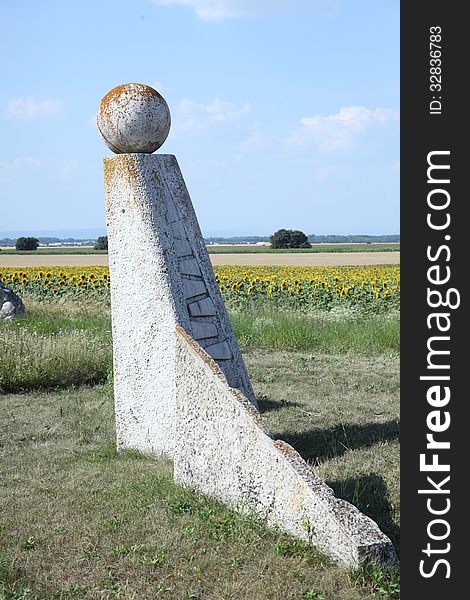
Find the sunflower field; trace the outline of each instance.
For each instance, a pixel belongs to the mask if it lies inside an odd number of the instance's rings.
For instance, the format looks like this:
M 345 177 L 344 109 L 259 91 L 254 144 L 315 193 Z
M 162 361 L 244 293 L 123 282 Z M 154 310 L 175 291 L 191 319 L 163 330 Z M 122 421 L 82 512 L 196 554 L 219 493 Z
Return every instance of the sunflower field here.
M 327 309 L 337 306 L 352 306 L 376 312 L 399 308 L 400 286 L 400 273 L 398 265 L 321 267 L 236 266 L 218 266 L 213 269 L 224 300 L 229 307 L 242 309 L 267 303 L 271 306 L 282 308 L 292 308 L 308 310 Z M 110 277 L 108 267 L 31 267 L 14 270 L 0 267 L 0 280 L 21 296 L 29 296 L 35 299 L 70 298 L 94 298 L 109 301 Z
M 242 308 L 268 301 L 272 305 L 282 308 L 327 309 L 336 306 L 355 306 L 379 311 L 399 307 L 400 281 L 399 266 L 391 266 L 288 267 L 266 266 L 253 267 L 233 266 L 216 266 L 215 274 L 226 305 Z
M 91 296 L 103 298 L 109 298 L 110 275 L 108 267 L 27 267 L 19 269 L 7 269 L 0 266 L 0 280 L 14 292 L 21 296 L 27 295 L 35 299 L 50 299 L 63 297 L 74 298 L 81 298 Z

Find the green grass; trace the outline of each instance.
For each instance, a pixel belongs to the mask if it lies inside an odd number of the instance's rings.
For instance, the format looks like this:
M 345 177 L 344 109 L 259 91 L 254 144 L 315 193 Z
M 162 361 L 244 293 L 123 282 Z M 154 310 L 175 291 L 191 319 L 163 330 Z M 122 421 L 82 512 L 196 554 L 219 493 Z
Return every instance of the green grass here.
M 2 357 L 0 361 L 0 391 L 10 392 L 103 382 L 112 373 L 112 345 L 109 307 L 106 303 L 90 304 L 71 302 L 41 303 L 31 301 L 26 303 L 27 315 L 13 321 L 0 323 L 0 335 L 3 340 Z M 257 311 L 253 309 L 243 312 L 232 310 L 229 315 L 243 351 L 249 351 L 252 347 L 278 351 L 285 350 L 315 351 L 340 354 L 399 354 L 399 318 L 397 313 L 388 313 L 384 315 L 367 315 L 349 310 L 318 311 L 311 314 L 303 314 L 293 311 L 276 312 L 265 308 Z
M 307 253 L 330 252 L 388 252 L 400 250 L 400 244 L 396 243 L 382 244 L 379 243 L 375 244 L 319 244 L 306 249 L 273 249 L 268 246 L 244 245 L 235 245 L 231 246 L 219 245 L 208 245 L 207 247 L 209 254 L 253 253 Z M 70 254 L 107 254 L 107 250 L 95 250 L 94 248 L 86 247 L 73 248 L 67 247 L 40 247 L 35 251 L 18 251 L 13 247 L 0 249 L 1 254 L 16 254 L 20 255 L 39 254 L 51 255 Z
M 350 573 L 334 565 L 310 547 L 278 531 L 268 530 L 259 519 L 244 517 L 171 481 L 171 463 L 129 451 L 117 453 L 115 448 L 112 388 L 108 383 L 97 387 L 4 396 L 0 405 L 0 444 L 2 448 L 2 487 L 0 493 L 0 585 L 4 598 L 155 598 L 241 598 L 245 600 L 307 598 L 321 593 L 326 600 L 395 599 L 396 576 L 376 567 L 371 573 Z M 334 360 L 318 361 L 317 376 L 312 382 L 305 369 L 306 355 L 246 355 L 264 417 L 276 434 L 282 433 L 292 444 L 294 432 L 305 456 L 309 437 L 314 445 L 335 428 L 342 430 L 341 422 L 358 416 L 352 405 L 353 380 L 345 402 L 332 411 L 333 386 L 328 380 Z M 367 425 L 358 425 L 358 433 L 345 423 L 349 447 L 346 451 L 341 437 L 335 450 L 330 442 L 320 456 L 318 472 L 350 501 L 365 494 L 361 508 L 378 520 L 388 535 L 394 532 L 383 526 L 395 517 L 391 499 L 396 497 L 390 466 L 396 471 L 396 431 L 385 433 L 390 416 L 377 417 L 377 398 L 371 395 L 368 404 L 361 388 L 355 391 L 360 421 L 376 420 L 376 430 L 380 431 L 380 420 L 386 424 L 380 437 L 366 436 Z M 371 371 L 369 363 L 364 363 L 354 376 L 358 377 Z M 380 486 L 360 488 L 372 478 L 382 482 Z M 382 393 L 379 406 L 393 412 Z M 323 380 L 319 405 L 316 399 L 318 380 Z M 344 379 L 336 390 L 339 395 L 348 386 Z M 378 592 L 388 586 L 392 593 Z M 350 481 L 356 481 L 353 496 Z
M 72 363 L 72 352 L 59 370 L 46 352 L 41 355 L 43 379 L 30 386 L 41 390 L 3 395 L 0 404 L 0 600 L 87 598 L 242 599 L 246 600 L 314 598 L 326 600 L 393 599 L 400 597 L 397 575 L 375 566 L 350 573 L 332 564 L 312 548 L 280 532 L 268 530 L 260 520 L 243 516 L 173 483 L 170 462 L 129 451 L 115 452 L 112 383 L 77 388 L 86 365 L 93 365 L 97 354 L 92 345 L 81 343 L 95 338 L 106 346 L 103 376 L 110 374 L 109 307 L 102 305 L 57 302 L 49 304 L 27 303 L 28 317 L 0 326 L 3 343 L 23 334 L 48 340 L 50 353 L 59 361 L 63 342 L 81 348 L 81 362 Z M 383 319 L 394 343 L 382 342 L 371 347 L 372 332 L 383 331 L 375 320 L 368 335 L 364 319 L 352 313 L 332 313 L 309 317 L 313 320 L 302 331 L 302 317 L 290 314 L 232 315 L 263 418 L 274 434 L 292 444 L 339 496 L 350 501 L 375 520 L 398 547 L 399 521 L 399 362 L 396 344 L 397 316 Z M 68 363 L 75 386 L 46 391 L 42 388 L 67 385 L 54 378 Z M 322 316 L 324 325 L 318 338 L 308 333 L 317 328 Z M 342 335 L 349 335 L 350 347 L 340 343 Z M 31 360 L 27 353 L 18 362 Z M 294 342 L 297 333 L 302 343 Z
M 47 255 L 78 254 L 76 255 L 91 254 L 108 254 L 107 250 L 96 250 L 90 247 L 40 247 L 33 251 L 19 251 L 12 247 L 10 248 L 4 248 L 0 249 L 0 254 L 17 255 L 34 255 L 38 254 Z
M 381 353 L 399 353 L 400 325 L 398 313 L 390 313 L 383 315 L 362 315 L 353 311 L 319 311 L 313 314 L 301 314 L 294 312 L 252 311 L 243 312 L 231 311 L 230 316 L 234 330 L 242 348 L 256 347 L 277 350 L 310 350 L 334 353 L 372 354 Z
M 41 389 L 103 382 L 110 375 L 112 368 L 112 351 L 110 313 L 98 314 L 84 307 L 74 313 L 73 309 L 64 309 L 60 304 L 52 310 L 43 304 L 33 304 L 28 306 L 27 315 L 6 323 L 0 323 L 0 334 L 2 338 L 2 355 L 0 361 L 0 392 L 10 392 L 33 389 Z
M 268 246 L 244 245 L 235 245 L 231 246 L 219 245 L 207 245 L 208 254 L 256 253 L 310 253 L 337 252 L 341 253 L 346 252 L 385 252 L 400 251 L 400 243 L 390 243 L 388 244 L 323 244 L 315 245 L 310 248 L 288 249 L 273 249 Z

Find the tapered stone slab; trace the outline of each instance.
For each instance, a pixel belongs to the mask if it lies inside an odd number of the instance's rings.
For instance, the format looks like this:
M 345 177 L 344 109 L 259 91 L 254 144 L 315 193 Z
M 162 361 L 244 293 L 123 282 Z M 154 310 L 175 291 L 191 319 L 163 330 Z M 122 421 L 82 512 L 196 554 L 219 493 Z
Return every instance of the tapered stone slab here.
M 397 557 L 390 539 L 382 533 L 376 523 L 346 501 L 336 498 L 331 488 L 324 483 L 292 447 L 281 440 L 275 440 L 250 402 L 239 390 L 231 388 L 217 364 L 181 329 L 177 331 L 177 406 L 176 425 L 177 441 L 174 462 L 174 477 L 176 481 L 188 485 L 243 512 L 255 512 L 271 526 L 275 526 L 317 547 L 341 565 L 354 568 L 370 560 L 392 565 L 397 565 Z
M 205 344 L 210 340 L 217 351 L 214 355 L 232 386 L 239 388 L 256 404 L 247 372 L 227 315 L 190 199 L 175 157 L 171 155 L 134 154 L 123 154 L 105 159 L 105 184 L 111 289 L 114 373 L 117 439 L 119 448 L 135 448 L 143 451 L 173 456 L 175 443 L 176 355 L 175 326 L 180 325 Z M 194 317 L 205 317 L 201 322 Z

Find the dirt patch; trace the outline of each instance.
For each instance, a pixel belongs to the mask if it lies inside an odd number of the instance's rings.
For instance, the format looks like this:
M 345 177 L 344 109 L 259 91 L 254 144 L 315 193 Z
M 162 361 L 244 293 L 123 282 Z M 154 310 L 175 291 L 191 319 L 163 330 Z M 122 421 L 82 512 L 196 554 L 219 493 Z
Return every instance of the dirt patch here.
M 325 266 L 358 265 L 400 264 L 400 252 L 343 252 L 337 253 L 293 253 L 273 254 L 269 253 L 263 254 L 211 254 L 210 257 L 212 264 L 245 265 L 250 265 L 269 266 L 273 265 L 284 266 Z
M 353 252 L 351 253 L 339 253 L 271 254 L 211 254 L 210 259 L 213 265 L 250 265 L 269 266 L 273 265 L 286 266 L 324 266 L 400 264 L 400 252 Z M 8 267 L 71 266 L 99 266 L 108 265 L 108 256 L 103 254 L 69 255 L 4 255 L 0 254 L 0 267 Z

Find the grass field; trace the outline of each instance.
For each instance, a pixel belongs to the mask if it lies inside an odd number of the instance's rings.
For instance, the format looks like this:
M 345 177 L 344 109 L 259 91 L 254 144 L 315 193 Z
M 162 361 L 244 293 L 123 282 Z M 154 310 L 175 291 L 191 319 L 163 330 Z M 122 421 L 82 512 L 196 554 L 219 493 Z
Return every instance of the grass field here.
M 0 364 L 0 388 L 4 388 L 0 409 L 0 451 L 2 486 L 0 490 L 0 599 L 78 598 L 254 599 L 292 599 L 345 600 L 399 598 L 397 575 L 376 567 L 351 573 L 334 565 L 307 546 L 279 532 L 267 530 L 261 521 L 241 516 L 172 482 L 170 463 L 133 452 L 115 453 L 109 306 L 105 302 L 28 302 L 28 317 L 0 325 L 4 350 Z M 336 492 L 373 518 L 398 547 L 399 511 L 398 448 L 399 426 L 398 399 L 399 324 L 397 312 L 367 317 L 348 311 L 303 315 L 266 310 L 230 312 L 259 402 L 263 418 L 274 433 L 293 445 Z
M 260 246 L 248 244 L 232 245 L 207 245 L 208 253 L 219 254 L 246 254 L 255 253 L 259 254 L 268 253 L 280 254 L 285 253 L 289 254 L 302 253 L 325 253 L 345 252 L 349 253 L 354 252 L 392 252 L 400 250 L 400 244 L 396 243 L 380 244 L 316 244 L 309 248 L 287 249 L 274 249 L 269 246 Z
M 93 246 L 73 247 L 61 246 L 63 247 L 40 247 L 33 251 L 19 251 L 12 247 L 2 247 L 0 250 L 0 254 L 11 255 L 64 255 L 85 255 L 89 254 L 100 255 L 102 254 L 107 255 L 107 250 L 95 250 Z
M 354 252 L 392 252 L 400 250 L 400 243 L 390 243 L 384 244 L 378 243 L 376 244 L 316 244 L 311 246 L 311 248 L 285 249 L 274 249 L 269 246 L 261 246 L 248 244 L 232 245 L 207 245 L 208 253 L 219 254 L 229 254 L 234 253 L 238 254 L 243 253 L 247 254 L 252 253 L 271 253 L 280 254 L 285 253 L 289 254 L 302 253 L 325 253 L 345 252 L 349 253 Z
M 400 250 L 400 243 L 378 244 L 317 244 L 308 249 L 273 249 L 268 246 L 259 246 L 251 244 L 227 245 L 207 245 L 208 254 L 247 254 L 251 253 L 260 254 L 270 253 L 279 254 L 311 253 L 360 252 L 394 252 Z M 80 255 L 87 254 L 107 254 L 107 251 L 94 250 L 93 247 L 40 247 L 35 251 L 18 251 L 13 247 L 2 247 L 0 252 L 9 255 L 33 255 L 37 254 L 54 255 L 59 255 L 64 254 L 71 255 L 76 254 Z

